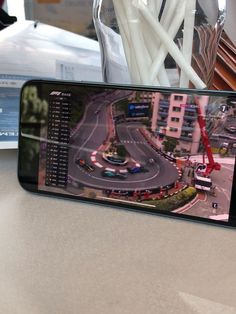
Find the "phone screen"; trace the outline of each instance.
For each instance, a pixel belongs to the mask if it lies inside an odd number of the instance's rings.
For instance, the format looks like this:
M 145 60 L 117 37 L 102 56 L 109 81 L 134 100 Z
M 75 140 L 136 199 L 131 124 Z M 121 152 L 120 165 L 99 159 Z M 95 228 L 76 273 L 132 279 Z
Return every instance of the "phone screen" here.
M 210 220 L 228 222 L 233 212 L 232 200 L 236 149 L 236 94 L 230 93 L 205 92 L 157 89 L 136 87 L 113 86 L 100 84 L 44 82 L 29 82 L 23 88 L 21 98 L 19 165 L 19 180 L 35 191 L 64 195 L 69 197 L 109 204 L 152 212 L 203 218 Z

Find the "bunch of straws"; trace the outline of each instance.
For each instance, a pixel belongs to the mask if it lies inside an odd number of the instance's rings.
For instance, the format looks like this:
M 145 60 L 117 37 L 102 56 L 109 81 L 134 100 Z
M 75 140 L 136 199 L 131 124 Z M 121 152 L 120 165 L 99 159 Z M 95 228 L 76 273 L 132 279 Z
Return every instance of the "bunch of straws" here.
M 164 0 L 136 0 L 113 0 L 115 12 L 123 44 L 130 75 L 133 83 L 153 85 L 171 86 L 164 63 L 168 54 L 170 54 L 180 68 L 180 87 L 188 88 L 190 82 L 197 88 L 202 89 L 207 87 L 198 75 L 191 65 L 196 7 L 196 0 Z M 183 34 L 183 41 L 181 49 L 175 44 L 174 40 L 180 28 L 184 23 Z

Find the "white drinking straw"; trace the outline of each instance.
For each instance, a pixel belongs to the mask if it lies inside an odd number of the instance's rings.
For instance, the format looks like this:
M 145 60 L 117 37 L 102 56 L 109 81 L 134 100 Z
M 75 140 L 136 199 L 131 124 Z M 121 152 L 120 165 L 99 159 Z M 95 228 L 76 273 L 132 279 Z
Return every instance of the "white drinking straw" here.
M 159 84 L 166 87 L 170 87 L 171 86 L 170 82 L 166 69 L 164 65 L 164 62 L 161 66 L 158 76 L 159 80 L 161 84 Z
M 129 70 L 132 82 L 136 82 L 135 81 L 139 82 L 141 81 L 141 77 L 138 68 L 137 60 L 136 59 L 132 52 L 133 50 L 130 37 L 131 33 L 129 28 L 128 17 L 126 16 L 126 12 L 124 4 L 122 0 L 113 0 L 113 3 L 117 20 L 122 40 L 127 63 Z
M 146 46 L 148 55 L 149 55 L 149 59 L 145 61 L 147 69 L 149 69 L 151 65 L 155 59 L 156 51 L 157 48 L 158 50 L 158 45 L 156 48 L 155 43 L 152 43 L 150 46 L 150 42 L 149 40 L 150 36 L 148 36 L 148 33 L 145 33 L 145 29 L 142 29 L 143 37 L 143 44 Z M 160 80 L 159 82 L 159 76 L 158 78 L 156 77 L 152 83 L 153 84 L 157 85 L 161 85 L 162 84 Z M 151 82 L 149 80 L 149 75 L 148 77 L 148 81 L 145 82 L 145 84 L 151 85 Z
M 167 30 L 169 30 L 170 26 L 173 21 L 174 15 L 176 13 L 177 5 L 179 5 L 179 3 L 177 3 L 177 0 L 166 0 L 166 1 L 163 13 L 161 17 L 160 23 L 161 23 L 163 27 Z M 163 59 L 163 64 L 161 65 L 160 70 L 158 76 L 162 86 L 170 86 L 170 84 L 168 76 L 166 70 L 164 66 L 164 61 Z
M 148 6 L 150 10 L 150 11 L 157 20 L 159 19 L 159 16 L 162 5 L 163 0 L 149 0 L 148 2 Z
M 128 67 L 130 67 L 130 59 L 131 61 L 130 55 L 130 51 L 128 43 L 130 42 L 129 32 L 127 22 L 125 26 L 124 21 L 121 20 L 124 18 L 123 9 L 120 1 L 113 0 L 113 3 L 116 17 L 119 28 L 119 31 L 122 39 L 123 45 L 124 50 Z
M 133 48 L 133 53 L 136 58 L 139 72 L 141 78 L 141 82 L 134 82 L 137 83 L 145 84 L 148 80 L 148 68 L 146 62 L 146 61 L 149 57 L 147 53 L 146 47 L 143 44 L 142 31 L 141 33 L 140 23 L 139 10 L 138 12 L 137 8 L 132 5 L 131 1 L 127 1 L 126 3 L 125 1 L 126 13 L 130 27 L 130 38 L 131 44 Z
M 152 29 L 148 26 L 146 22 L 144 23 L 143 24 L 143 19 L 141 18 L 141 26 L 143 34 L 144 42 L 145 46 L 146 46 L 151 58 L 151 62 L 147 65 L 148 69 L 150 69 L 151 65 L 155 60 L 159 50 L 160 49 L 158 40 L 154 40 L 152 39 L 156 37 Z M 157 77 L 156 77 L 152 80 L 150 80 L 150 74 L 146 83 L 146 84 L 151 85 L 160 85 L 168 87 L 170 87 L 170 84 L 166 70 L 163 64 L 159 72 Z
M 197 88 L 198 88 L 202 89 L 206 87 L 205 83 L 202 81 L 194 70 L 186 61 L 183 55 L 175 44 L 172 39 L 159 22 L 152 15 L 147 9 L 143 2 L 139 0 L 133 0 L 133 4 L 139 9 L 140 13 L 146 21 L 152 27 L 156 34 L 160 39 L 165 46 L 167 50 L 179 66 L 186 74 L 190 80 L 195 86 Z
M 180 1 L 174 0 L 166 0 L 166 2 L 160 22 L 165 29 L 168 30 L 173 20 L 175 11 L 177 10 L 177 4 L 178 6 L 180 5 Z
M 191 65 L 192 56 L 193 48 L 194 25 L 195 23 L 196 3 L 196 0 L 188 0 L 186 5 L 185 16 L 184 24 L 183 43 L 183 47 L 182 52 L 185 59 L 188 64 Z M 189 87 L 189 79 L 185 72 L 181 71 L 180 82 L 180 87 L 187 88 Z
M 182 24 L 184 19 L 185 13 L 186 0 L 180 0 L 177 8 L 175 16 L 168 30 L 168 34 L 172 41 L 175 37 L 179 29 Z M 162 45 L 159 50 L 158 54 L 156 56 L 155 60 L 150 69 L 150 80 L 153 80 L 159 72 L 162 65 L 163 65 L 168 53 L 166 46 L 162 43 Z
M 130 38 L 131 34 L 130 27 L 130 23 L 128 22 L 127 11 L 127 2 L 124 2 L 124 0 L 113 0 L 114 7 L 117 20 L 119 27 L 124 49 L 125 54 L 132 82 L 159 85 L 170 87 L 169 79 L 165 69 L 164 64 L 160 66 L 160 70 L 158 76 L 150 80 L 148 76 L 145 81 L 140 77 L 143 75 L 143 71 L 140 73 L 136 58 L 137 51 L 135 51 Z M 149 55 L 149 60 L 147 56 L 143 61 L 145 68 L 150 69 L 151 63 L 154 62 L 158 53 L 160 42 L 158 39 L 153 40 L 154 35 L 152 31 L 145 21 L 141 27 L 142 35 L 144 41 L 141 46 L 147 46 L 147 52 Z M 150 11 L 158 18 L 162 4 L 162 0 L 151 0 L 147 4 Z M 150 60 L 150 62 L 147 61 Z
M 147 49 L 151 56 L 152 64 L 155 60 L 156 56 L 157 55 L 161 44 L 159 40 L 156 38 L 154 42 L 153 37 L 156 37 L 154 36 L 151 28 L 147 25 L 146 21 L 145 23 L 142 23 L 142 26 L 143 36 Z M 154 80 L 150 81 L 150 80 L 146 83 L 149 84 L 153 84 L 165 86 L 169 87 L 170 83 L 164 65 L 163 65 L 160 70 L 157 76 Z M 154 17 L 159 21 L 159 17 L 163 1 L 164 0 L 150 0 L 147 2 L 147 6 L 150 11 Z

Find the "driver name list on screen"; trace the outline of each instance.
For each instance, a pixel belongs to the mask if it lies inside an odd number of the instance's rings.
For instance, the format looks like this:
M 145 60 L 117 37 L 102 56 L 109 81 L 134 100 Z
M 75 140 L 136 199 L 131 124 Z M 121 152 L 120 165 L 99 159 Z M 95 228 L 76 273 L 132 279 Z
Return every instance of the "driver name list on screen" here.
M 69 124 L 71 117 L 71 106 L 70 102 L 71 94 L 54 91 L 50 93 L 49 101 L 48 118 L 47 154 L 46 157 L 46 170 L 45 185 L 48 186 L 57 187 L 61 188 L 66 187 L 67 183 L 68 169 L 68 153 L 69 149 L 68 147 L 70 136 Z

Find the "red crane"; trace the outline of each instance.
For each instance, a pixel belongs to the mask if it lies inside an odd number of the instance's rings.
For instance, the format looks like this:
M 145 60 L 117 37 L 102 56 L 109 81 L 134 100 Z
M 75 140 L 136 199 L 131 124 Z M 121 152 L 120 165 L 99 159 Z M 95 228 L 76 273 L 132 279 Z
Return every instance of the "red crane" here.
M 205 162 L 205 153 L 203 153 L 203 165 L 207 166 L 206 167 L 205 172 L 203 172 L 203 175 L 207 177 L 211 174 L 212 171 L 217 170 L 215 171 L 219 171 L 221 170 L 221 166 L 219 163 L 215 162 L 212 152 L 209 139 L 206 128 L 206 123 L 204 115 L 202 111 L 201 105 L 199 101 L 199 96 L 195 97 L 195 103 L 197 108 L 198 118 L 198 122 L 200 127 L 202 139 L 202 142 L 204 146 L 208 159 L 208 163 Z

